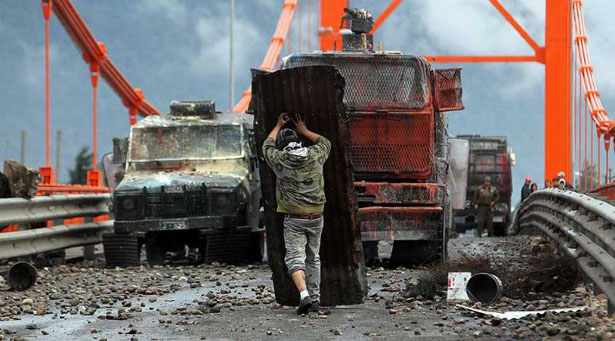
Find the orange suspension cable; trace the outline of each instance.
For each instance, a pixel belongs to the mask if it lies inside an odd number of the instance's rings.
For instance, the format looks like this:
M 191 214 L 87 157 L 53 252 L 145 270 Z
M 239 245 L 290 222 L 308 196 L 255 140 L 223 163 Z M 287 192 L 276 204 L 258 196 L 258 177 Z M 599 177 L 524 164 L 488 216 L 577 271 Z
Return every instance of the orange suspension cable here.
M 572 124 L 573 132 L 573 146 L 572 150 L 573 154 L 573 161 L 575 165 L 578 164 L 577 155 L 577 139 L 576 132 L 577 130 L 576 125 L 577 109 L 576 111 L 577 105 L 577 85 L 576 60 L 574 52 L 573 55 L 573 64 L 572 62 L 573 68 L 573 87 L 574 91 L 573 100 L 573 120 Z M 572 177 L 573 185 L 575 177 L 573 173 Z M 573 171 L 574 173 L 574 166 Z
M 594 133 L 595 125 L 593 124 L 589 124 L 591 125 L 590 132 L 591 130 L 590 156 L 591 154 L 590 159 L 591 160 L 590 167 L 590 190 L 593 190 L 593 184 L 594 166 L 594 162 L 593 164 L 594 157 L 593 153 L 594 139 Z
M 584 103 L 585 107 L 585 111 L 584 128 L 584 190 L 587 191 L 588 185 L 588 179 L 587 175 L 588 171 L 587 154 L 587 144 L 588 126 L 589 122 L 588 117 L 588 107 L 587 102 Z
M 50 57 L 49 50 L 50 46 L 49 39 L 49 25 L 52 6 L 52 0 L 42 0 L 42 7 L 45 23 L 45 76 L 46 74 L 45 83 L 45 137 L 46 167 L 50 167 Z
M 580 179 L 582 175 L 582 155 L 581 157 L 582 149 L 582 104 L 583 106 L 582 97 L 582 83 L 579 77 L 578 87 L 579 91 L 578 90 L 579 97 L 577 102 L 579 107 L 575 108 L 578 114 L 578 120 L 577 127 L 578 131 L 577 144 L 578 163 L 579 185 L 579 189 L 581 189 L 581 183 Z
M 610 182 L 610 178 L 609 159 L 610 139 L 610 135 L 607 134 L 605 137 L 605 152 L 606 156 L 605 161 L 605 184 L 611 183 Z
M 93 170 L 96 171 L 97 169 L 97 87 L 93 87 Z
M 598 185 L 600 188 L 601 184 L 601 147 L 600 145 L 601 135 L 599 131 L 598 134 L 598 171 L 597 175 L 598 179 Z

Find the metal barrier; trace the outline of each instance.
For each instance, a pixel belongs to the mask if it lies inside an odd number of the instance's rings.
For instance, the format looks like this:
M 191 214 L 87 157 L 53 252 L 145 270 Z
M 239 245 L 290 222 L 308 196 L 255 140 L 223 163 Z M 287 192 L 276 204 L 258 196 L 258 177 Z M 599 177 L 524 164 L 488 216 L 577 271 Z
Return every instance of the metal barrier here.
M 591 193 L 596 194 L 602 197 L 606 198 L 610 200 L 615 200 L 615 182 L 608 184 L 595 188 L 590 191 Z
M 113 221 L 96 222 L 97 218 L 109 214 L 109 208 L 111 200 L 110 194 L 77 194 L 75 195 L 57 195 L 38 197 L 29 200 L 18 198 L 0 199 L 0 226 L 13 224 L 28 225 L 34 223 L 55 220 L 63 220 L 72 218 L 91 217 L 95 222 L 82 223 L 68 226 L 62 225 L 4 233 L 0 234 L 0 259 L 4 259 L 24 256 L 76 246 L 95 244 L 102 241 L 102 233 L 112 229 Z
M 16 198 L 0 199 L 0 225 L 20 224 L 38 222 L 49 220 L 104 215 L 109 213 L 109 206 L 111 202 L 111 198 L 109 194 L 77 194 L 75 195 L 58 195 L 35 197 L 29 200 L 28 199 Z
M 615 206 L 585 194 L 578 193 L 571 191 L 555 189 L 546 189 L 535 192 L 522 203 L 515 216 L 512 227 L 514 232 L 530 227 L 537 228 L 557 242 L 563 251 L 575 259 L 581 269 L 585 274 L 608 299 L 608 311 L 611 316 L 615 311 Z

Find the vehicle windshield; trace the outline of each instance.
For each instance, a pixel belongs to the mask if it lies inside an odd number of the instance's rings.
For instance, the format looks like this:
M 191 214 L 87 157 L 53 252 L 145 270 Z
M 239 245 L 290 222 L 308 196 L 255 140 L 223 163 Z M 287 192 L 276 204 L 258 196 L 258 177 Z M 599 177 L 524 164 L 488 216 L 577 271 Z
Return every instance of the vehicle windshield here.
M 183 126 L 145 127 L 133 129 L 131 139 L 130 162 L 193 160 L 202 160 L 236 158 L 242 156 L 242 149 L 241 126 L 237 125 L 187 125 Z

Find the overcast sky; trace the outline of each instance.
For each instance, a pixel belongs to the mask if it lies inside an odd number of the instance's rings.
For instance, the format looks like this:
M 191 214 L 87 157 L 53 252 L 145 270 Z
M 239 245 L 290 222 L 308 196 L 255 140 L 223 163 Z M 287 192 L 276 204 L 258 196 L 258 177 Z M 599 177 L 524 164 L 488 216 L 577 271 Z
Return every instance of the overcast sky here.
M 228 18 L 229 2 L 221 0 L 114 0 L 98 1 L 72 0 L 98 40 L 105 43 L 109 56 L 133 86 L 141 88 L 149 101 L 165 112 L 171 99 L 215 99 L 220 110 L 229 108 L 228 56 L 229 52 Z M 453 134 L 484 134 L 508 136 L 510 145 L 517 154 L 517 165 L 514 169 L 515 188 L 514 201 L 518 200 L 523 177 L 530 176 L 542 182 L 544 149 L 544 67 L 540 64 L 484 64 L 464 65 L 463 78 L 465 111 L 451 113 L 450 130 Z M 28 132 L 26 165 L 34 167 L 44 164 L 44 24 L 39 0 L 0 0 L 0 160 L 19 159 L 20 131 Z M 526 44 L 486 0 L 405 0 L 376 34 L 375 41 L 382 41 L 385 49 L 420 55 L 451 54 L 533 54 Z M 91 144 L 91 88 L 87 66 L 56 18 L 51 18 L 51 107 L 53 138 L 57 129 L 63 131 L 61 181 L 68 181 L 67 167 L 72 166 L 77 149 Z M 236 0 L 236 37 L 235 41 L 236 101 L 249 83 L 249 68 L 258 66 L 267 48 L 281 9 L 282 0 Z M 609 110 L 615 102 L 615 70 L 612 66 L 612 56 L 615 51 L 615 24 L 611 17 L 615 10 L 615 0 L 594 0 L 584 4 L 592 60 L 604 105 Z M 128 111 L 105 83 L 99 89 L 99 153 L 110 151 L 112 137 L 128 134 Z M 540 45 L 544 44 L 544 0 L 501 0 Z M 376 17 L 389 1 L 376 0 L 353 0 L 351 6 L 368 8 Z M 307 38 L 304 32 L 303 51 L 307 48 Z M 312 28 L 316 28 L 316 16 L 312 15 Z M 297 51 L 296 35 L 291 47 Z M 315 49 L 315 31 L 311 43 Z M 305 26 L 308 21 L 303 10 Z M 55 142 L 51 152 L 55 156 Z

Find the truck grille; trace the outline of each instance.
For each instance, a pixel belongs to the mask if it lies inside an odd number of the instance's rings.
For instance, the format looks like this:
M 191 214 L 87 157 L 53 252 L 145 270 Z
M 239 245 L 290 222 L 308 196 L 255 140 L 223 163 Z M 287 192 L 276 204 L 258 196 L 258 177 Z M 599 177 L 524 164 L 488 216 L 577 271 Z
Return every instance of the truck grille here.
M 203 190 L 187 190 L 182 193 L 147 192 L 146 212 L 146 216 L 150 218 L 173 218 L 193 216 L 203 215 L 207 214 L 207 193 Z
M 381 178 L 383 176 L 391 176 L 397 178 L 428 178 L 431 174 L 433 164 L 434 118 L 430 112 L 414 113 L 355 113 L 351 114 L 350 128 L 352 141 L 351 153 L 355 172 L 357 179 Z

